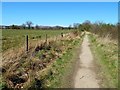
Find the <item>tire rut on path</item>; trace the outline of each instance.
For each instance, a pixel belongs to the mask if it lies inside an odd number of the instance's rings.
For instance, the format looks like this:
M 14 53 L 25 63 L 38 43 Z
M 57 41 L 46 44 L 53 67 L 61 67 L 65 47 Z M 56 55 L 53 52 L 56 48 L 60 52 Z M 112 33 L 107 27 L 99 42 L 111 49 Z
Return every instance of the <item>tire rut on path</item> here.
M 83 41 L 81 48 L 81 52 L 79 58 L 80 56 L 79 62 L 78 69 L 75 76 L 74 81 L 74 87 L 77 88 L 99 88 L 100 87 L 99 84 L 99 80 L 97 80 L 96 74 L 94 70 L 95 69 L 91 69 L 96 67 L 95 66 L 93 63 L 94 63 L 93 56 L 90 49 L 89 45 L 90 43 L 89 42 L 88 35 L 86 34 Z

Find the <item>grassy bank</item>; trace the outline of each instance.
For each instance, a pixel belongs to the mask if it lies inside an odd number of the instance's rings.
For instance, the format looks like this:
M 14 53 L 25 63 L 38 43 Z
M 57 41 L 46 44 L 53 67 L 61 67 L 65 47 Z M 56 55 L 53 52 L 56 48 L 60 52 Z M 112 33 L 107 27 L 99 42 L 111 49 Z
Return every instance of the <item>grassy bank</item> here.
M 82 38 L 78 38 L 80 39 L 76 39 L 71 41 L 67 41 L 65 42 L 69 47 L 64 53 L 62 56 L 62 57 L 59 58 L 54 62 L 47 68 L 43 72 L 42 78 L 41 76 L 39 77 L 42 82 L 41 87 L 44 88 L 68 88 L 73 87 L 72 84 L 73 84 L 72 75 L 74 72 L 74 66 L 76 61 L 78 57 L 77 55 L 78 55 L 80 45 L 82 41 Z M 36 83 L 35 81 L 32 87 L 34 88 Z
M 91 34 L 89 36 L 91 43 L 91 47 L 93 54 L 95 57 L 96 62 L 99 64 L 100 64 L 99 70 L 100 70 L 98 74 L 99 74 L 100 78 L 102 78 L 102 81 L 100 82 L 104 83 L 100 85 L 104 88 L 108 87 L 106 88 L 116 88 L 118 83 L 118 77 L 117 79 L 118 69 L 118 47 L 117 43 L 114 43 L 110 41 L 111 40 L 105 38 L 101 38 L 95 35 Z
M 74 76 L 72 75 L 74 72 L 74 67 L 75 61 L 76 61 L 78 57 L 77 55 L 79 51 L 77 51 L 81 49 L 79 49 L 80 47 L 80 45 L 82 40 L 78 39 L 79 40 L 74 40 L 76 41 L 72 42 L 70 49 L 68 49 L 64 55 L 60 58 L 56 60 L 56 62 L 52 65 L 52 69 L 54 72 L 54 74 L 47 78 L 49 79 L 45 80 L 46 81 L 45 85 L 46 83 L 45 87 L 56 88 L 68 88 L 73 87 L 72 84 L 73 81 L 71 76 Z
M 74 72 L 72 72 L 74 68 L 72 68 L 76 59 L 75 58 L 77 54 L 76 55 L 78 49 L 77 49 L 81 43 L 82 39 L 82 37 L 76 36 L 76 33 L 72 33 L 62 38 L 57 40 L 51 40 L 46 43 L 42 43 L 35 48 L 35 50 L 30 52 L 26 55 L 17 60 L 12 60 L 12 64 L 10 61 L 6 62 L 2 69 L 5 69 L 5 72 L 3 72 L 3 80 L 5 84 L 4 85 L 3 83 L 4 87 L 13 88 L 27 88 L 25 89 L 32 88 L 48 88 L 63 87 L 67 87 L 64 82 L 69 83 L 68 78 L 66 79 L 69 75 L 73 73 Z

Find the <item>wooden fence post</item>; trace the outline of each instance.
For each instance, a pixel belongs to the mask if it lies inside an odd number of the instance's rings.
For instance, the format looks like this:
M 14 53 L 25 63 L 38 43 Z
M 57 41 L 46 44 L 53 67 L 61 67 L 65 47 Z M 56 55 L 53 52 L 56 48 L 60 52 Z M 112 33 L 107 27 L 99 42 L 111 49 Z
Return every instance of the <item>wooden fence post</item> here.
M 26 35 L 26 50 L 28 53 L 28 35 Z
M 47 33 L 46 35 L 46 45 L 47 43 Z
M 63 33 L 61 33 L 61 37 L 63 37 Z

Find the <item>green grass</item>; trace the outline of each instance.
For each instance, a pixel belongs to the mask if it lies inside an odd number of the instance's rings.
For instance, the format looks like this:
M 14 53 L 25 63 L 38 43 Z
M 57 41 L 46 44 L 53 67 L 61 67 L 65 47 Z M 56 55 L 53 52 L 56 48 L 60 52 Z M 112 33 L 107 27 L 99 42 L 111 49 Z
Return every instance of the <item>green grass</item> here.
M 55 72 L 51 75 L 45 80 L 44 87 L 51 88 L 62 88 L 67 86 L 65 84 L 69 83 L 68 79 L 67 81 L 65 77 L 69 75 L 67 74 L 72 74 L 73 72 L 74 67 L 72 67 L 75 62 L 76 58 L 75 60 L 75 55 L 77 58 L 76 53 L 77 55 L 76 48 L 78 49 L 79 45 L 80 47 L 81 41 L 80 39 L 73 41 L 69 42 L 71 41 L 66 42 L 68 46 L 71 42 L 70 48 L 71 47 L 72 48 L 68 49 L 67 50 L 63 56 L 61 58 L 57 59 L 55 63 L 52 65 L 51 70 L 51 71 Z
M 30 36 L 29 37 L 29 40 L 38 39 L 44 39 L 47 33 L 48 38 L 51 37 L 59 35 L 62 33 L 67 33 L 73 30 L 2 30 L 2 51 L 4 51 L 13 47 L 18 47 L 25 44 L 26 35 Z
M 104 84 L 103 83 L 102 87 L 107 87 L 111 88 L 115 87 L 113 88 L 117 87 L 118 81 L 117 83 L 118 79 L 117 77 L 118 71 L 117 72 L 118 68 L 118 57 L 117 59 L 118 55 L 118 48 L 117 50 L 118 46 L 116 44 L 110 43 L 105 44 L 100 42 L 99 43 L 99 38 L 91 34 L 90 36 L 89 34 L 89 37 L 91 41 L 91 48 L 93 52 L 93 53 L 95 56 L 95 58 L 100 65 L 101 66 L 100 68 L 102 72 L 101 73 L 102 77 L 105 77 L 103 78 Z

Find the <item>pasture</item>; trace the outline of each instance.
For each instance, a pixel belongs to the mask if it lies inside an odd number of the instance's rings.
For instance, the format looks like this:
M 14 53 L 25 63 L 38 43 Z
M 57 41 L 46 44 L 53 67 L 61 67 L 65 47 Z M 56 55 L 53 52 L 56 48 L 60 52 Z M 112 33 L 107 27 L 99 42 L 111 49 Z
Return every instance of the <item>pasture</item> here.
M 26 40 L 24 39 L 26 39 L 26 35 L 30 36 L 29 37 L 29 40 L 44 39 L 46 37 L 46 33 L 48 38 L 59 35 L 61 35 L 61 33 L 65 33 L 63 34 L 70 32 L 74 30 L 2 30 L 2 50 L 3 52 L 11 48 L 17 47 L 21 47 L 19 46 L 24 45 Z

